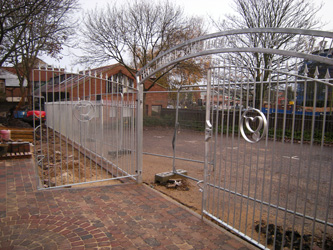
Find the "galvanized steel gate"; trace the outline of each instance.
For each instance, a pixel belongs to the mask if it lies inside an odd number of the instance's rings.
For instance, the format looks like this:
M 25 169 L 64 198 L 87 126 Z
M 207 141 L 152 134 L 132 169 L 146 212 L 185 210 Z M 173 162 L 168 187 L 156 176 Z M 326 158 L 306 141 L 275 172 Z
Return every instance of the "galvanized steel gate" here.
M 268 28 L 227 31 L 209 35 L 188 41 L 168 51 L 151 62 L 137 74 L 137 81 L 142 83 L 157 72 L 166 71 L 175 63 L 200 56 L 210 56 L 212 62 L 208 74 L 207 94 L 206 101 L 205 170 L 203 185 L 203 214 L 220 223 L 261 248 L 311 249 L 316 246 L 322 249 L 331 249 L 333 242 L 333 191 L 332 130 L 333 94 L 329 71 L 333 66 L 332 53 L 333 33 L 308 30 L 286 29 L 272 29 Z M 249 34 L 261 37 L 272 35 L 291 36 L 287 47 L 280 48 L 274 47 L 274 41 L 266 48 L 244 46 L 236 41 Z M 265 68 L 255 68 L 229 59 L 253 53 L 264 55 L 276 55 L 283 56 L 285 61 Z
M 210 69 L 207 99 L 206 150 L 203 213 L 263 248 L 269 247 L 295 249 L 312 247 L 316 245 L 327 249 L 331 243 L 333 221 L 332 192 L 332 142 L 330 138 L 333 124 L 331 109 L 332 84 L 328 83 L 328 79 L 311 79 L 305 76 L 290 76 L 281 69 L 271 70 L 267 81 L 255 82 L 249 75 L 246 67 L 222 66 Z M 323 107 L 318 107 L 319 90 L 323 92 Z M 229 77 L 231 73 L 239 72 L 239 78 Z M 221 100 L 216 109 L 216 104 L 213 100 Z M 267 85 L 266 91 L 262 86 Z
M 101 68 L 89 71 L 77 73 L 69 73 L 63 69 L 41 68 L 34 71 L 34 110 L 46 110 L 46 121 L 41 123 L 37 114 L 34 121 L 35 134 L 35 148 L 36 170 L 38 174 L 38 182 L 39 188 L 65 187 L 85 183 L 90 183 L 108 180 L 113 180 L 129 178 L 134 179 L 138 178 L 137 163 L 137 101 L 137 90 L 127 77 L 118 75 L 108 76 L 106 72 L 108 68 Z

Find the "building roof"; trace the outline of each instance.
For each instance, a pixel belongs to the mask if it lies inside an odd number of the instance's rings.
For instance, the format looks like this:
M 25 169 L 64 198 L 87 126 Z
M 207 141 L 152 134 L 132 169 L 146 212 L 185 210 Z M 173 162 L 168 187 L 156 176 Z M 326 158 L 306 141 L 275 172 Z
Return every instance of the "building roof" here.
M 60 72 L 58 73 L 62 73 L 63 77 L 62 81 L 58 84 L 46 84 L 42 86 L 41 92 L 45 92 L 47 86 L 47 92 L 63 92 L 67 89 L 73 88 L 79 85 L 83 84 L 90 79 L 95 78 L 104 78 L 109 77 L 106 73 L 111 70 L 119 66 L 123 67 L 124 68 L 125 67 L 119 64 L 113 64 L 115 65 L 110 65 L 84 71 L 80 71 L 79 74 L 76 74 L 64 72 Z
M 0 70 L 0 78 L 4 78 L 6 83 L 6 87 L 19 87 L 20 85 L 20 83 L 16 73 L 16 71 L 14 68 L 6 67 L 1 67 Z M 27 86 L 27 83 L 24 79 L 24 86 Z
M 32 72 L 30 75 L 30 81 L 38 81 L 45 82 L 49 80 L 51 78 L 58 75 L 63 74 L 64 70 L 65 69 L 53 69 L 50 67 L 43 67 L 37 70 L 37 68 L 33 69 L 32 68 Z M 17 72 L 15 68 L 13 67 L 1 67 L 1 69 L 5 70 L 13 74 L 17 77 Z M 21 77 L 23 75 L 21 71 L 20 73 Z
M 35 93 L 42 92 L 42 93 L 49 92 L 66 92 L 66 90 L 70 89 L 85 83 L 91 79 L 96 78 L 102 78 L 106 80 L 112 75 L 116 74 L 120 71 L 127 76 L 135 81 L 135 77 L 133 77 L 127 68 L 119 63 L 91 69 L 85 71 L 81 71 L 77 74 L 62 72 L 58 73 L 62 73 L 63 77 L 62 81 L 58 84 L 44 84 L 41 88 L 41 90 L 37 89 Z M 108 73 L 115 69 L 117 70 L 112 74 L 108 75 Z M 135 73 L 134 69 L 132 73 Z

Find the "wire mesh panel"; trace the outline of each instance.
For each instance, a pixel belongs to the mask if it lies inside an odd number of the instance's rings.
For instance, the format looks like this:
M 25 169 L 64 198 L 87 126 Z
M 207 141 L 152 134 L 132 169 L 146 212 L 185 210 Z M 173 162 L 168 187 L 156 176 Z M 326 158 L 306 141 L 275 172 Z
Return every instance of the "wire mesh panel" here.
M 148 155 L 157 157 L 156 159 L 163 157 L 163 169 L 159 169 L 160 172 L 176 171 L 176 169 L 186 170 L 187 175 L 184 177 L 189 177 L 197 181 L 203 179 L 203 174 L 204 146 L 202 142 L 204 137 L 203 133 L 205 128 L 205 109 L 202 104 L 198 105 L 198 100 L 201 100 L 201 96 L 206 93 L 206 89 L 199 90 L 199 87 L 189 86 L 187 87 L 183 86 L 177 90 L 164 91 L 168 96 L 169 105 L 165 108 L 162 108 L 161 111 L 150 116 L 144 116 L 144 123 L 145 132 L 144 143 L 144 155 Z M 145 94 L 147 98 L 156 92 L 148 90 Z
M 223 66 L 211 69 L 209 103 L 207 107 L 208 127 L 206 124 L 206 155 L 204 199 L 204 213 L 262 248 L 283 249 L 312 249 L 316 247 L 329 250 L 332 246 L 333 227 L 333 163 L 332 159 L 333 91 L 328 71 L 321 75 L 317 69 L 312 74 L 307 67 L 292 72 L 281 68 L 268 71 L 258 78 L 252 76 L 250 67 Z
M 127 178 L 135 179 L 137 175 L 136 166 L 137 143 L 136 138 L 136 121 L 137 111 L 136 98 L 137 92 L 125 77 L 108 76 L 104 73 L 97 70 L 75 74 L 53 69 L 41 69 L 36 72 L 34 92 L 35 100 L 34 109 L 45 110 L 46 114 L 46 121 L 41 123 L 38 119 L 35 123 L 35 144 L 36 166 L 40 181 L 40 187 L 48 188 L 111 180 Z M 49 79 L 43 83 L 42 79 Z

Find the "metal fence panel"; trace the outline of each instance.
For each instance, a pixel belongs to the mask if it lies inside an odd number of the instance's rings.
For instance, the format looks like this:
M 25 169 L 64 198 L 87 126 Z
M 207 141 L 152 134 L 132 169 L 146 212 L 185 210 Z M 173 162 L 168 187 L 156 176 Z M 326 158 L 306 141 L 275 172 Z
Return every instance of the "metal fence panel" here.
M 212 218 L 262 248 L 286 249 L 310 249 L 317 247 L 328 250 L 332 245 L 333 225 L 333 202 L 332 185 L 333 181 L 332 140 L 332 101 L 332 86 L 327 79 L 312 79 L 302 76 L 292 77 L 286 73 L 276 72 L 274 80 L 271 74 L 266 83 L 253 81 L 250 77 L 231 78 L 227 72 L 242 72 L 242 76 L 246 75 L 246 68 L 228 66 L 211 69 L 211 100 L 207 108 L 208 120 L 212 126 L 206 126 L 206 135 L 212 138 L 207 142 L 205 165 L 204 214 Z M 324 93 L 323 98 L 318 94 L 320 90 Z M 219 111 L 213 110 L 217 103 Z M 220 99 L 219 103 L 213 102 Z
M 136 179 L 138 174 L 137 167 L 136 117 L 137 113 L 136 97 L 137 91 L 133 88 L 123 93 L 118 89 L 125 89 L 125 83 L 113 81 L 109 78 L 101 76 L 98 77 L 91 72 L 80 74 L 68 73 L 53 69 L 40 69 L 36 75 L 40 76 L 35 79 L 34 106 L 40 110 L 45 109 L 46 115 L 46 121 L 40 124 L 39 119 L 35 123 L 35 144 L 36 168 L 39 175 L 39 187 L 48 188 L 66 186 L 71 186 L 79 184 L 127 178 Z M 42 74 L 46 74 L 50 80 L 44 83 L 42 81 Z
M 333 244 L 332 237 L 332 131 L 332 83 L 328 78 L 333 66 L 332 53 L 333 32 L 287 28 L 253 28 L 251 29 L 228 30 L 195 38 L 178 45 L 159 55 L 137 72 L 137 80 L 143 82 L 156 74 L 167 73 L 177 63 L 197 57 L 210 58 L 212 67 L 215 59 L 224 60 L 225 64 L 211 71 L 211 91 L 207 92 L 205 131 L 205 162 L 203 206 L 203 213 L 227 227 L 262 248 L 310 249 L 314 248 L 331 249 Z M 274 38 L 261 47 L 256 42 L 251 47 L 243 39 L 261 39 L 265 37 Z M 275 41 L 278 37 L 288 37 L 288 41 L 282 46 L 276 46 Z M 175 132 L 179 112 L 177 105 Z M 261 64 L 260 58 L 266 63 Z M 175 150 L 173 159 L 177 154 Z M 252 61 L 247 58 L 256 59 Z

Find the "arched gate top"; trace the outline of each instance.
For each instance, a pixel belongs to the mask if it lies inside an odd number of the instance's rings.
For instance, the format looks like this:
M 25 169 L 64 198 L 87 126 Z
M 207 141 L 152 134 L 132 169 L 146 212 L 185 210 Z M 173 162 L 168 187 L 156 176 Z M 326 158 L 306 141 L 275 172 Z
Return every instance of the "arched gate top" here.
M 202 56 L 225 53 L 238 53 L 242 52 L 274 54 L 315 61 L 326 64 L 333 65 L 332 53 L 333 51 L 333 32 L 315 30 L 295 29 L 287 28 L 254 28 L 250 29 L 230 30 L 206 35 L 193 39 L 187 41 L 170 49 L 157 57 L 141 69 L 137 74 L 140 84 L 158 72 L 178 62 L 197 57 Z M 257 34 L 277 34 L 276 39 L 281 39 L 281 36 L 291 36 L 288 42 L 288 45 L 283 48 L 277 48 L 275 45 L 275 40 L 270 40 L 270 44 L 265 48 L 244 46 L 236 41 L 240 36 L 247 34 Z M 326 56 L 321 55 L 325 50 Z

